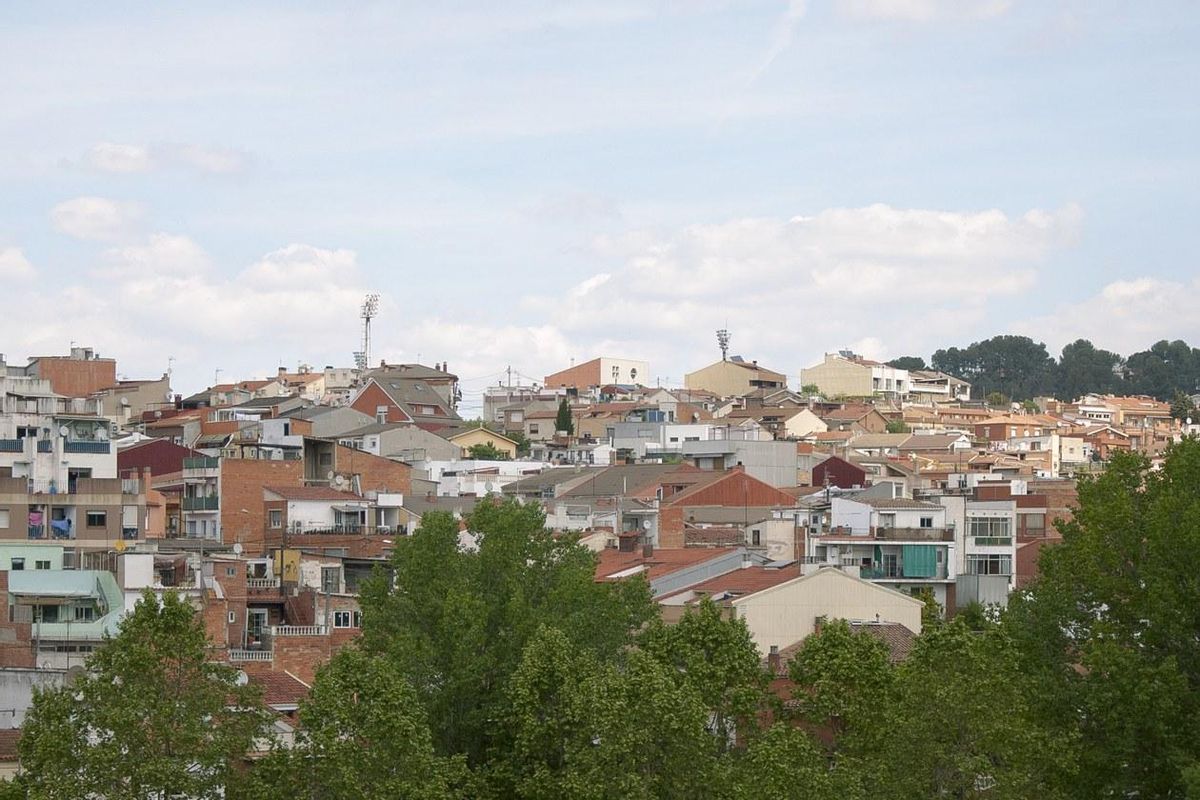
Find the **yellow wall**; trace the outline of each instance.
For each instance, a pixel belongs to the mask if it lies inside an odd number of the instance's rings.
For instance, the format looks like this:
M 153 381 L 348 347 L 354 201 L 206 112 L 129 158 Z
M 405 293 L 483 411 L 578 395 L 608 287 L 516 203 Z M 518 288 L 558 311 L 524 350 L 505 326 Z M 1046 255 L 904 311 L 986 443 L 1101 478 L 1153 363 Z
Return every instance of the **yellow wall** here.
M 835 357 L 827 357 L 824 363 L 801 371 L 801 386 L 816 384 L 824 397 L 832 397 L 840 395 L 855 397 L 865 397 L 873 395 L 872 377 L 871 368 Z
M 750 385 L 750 381 L 760 374 L 762 379 L 779 381 L 786 389 L 786 377 L 761 367 L 749 369 L 729 361 L 719 361 L 709 366 L 685 375 L 685 388 L 690 389 L 700 389 L 710 391 L 723 397 L 742 396 L 758 388 Z
M 453 443 L 461 447 L 464 458 L 469 457 L 468 450 L 475 445 L 491 444 L 498 450 L 507 454 L 509 459 L 515 459 L 517 451 L 516 445 L 492 431 L 484 428 L 477 428 L 453 437 Z
M 915 633 L 920 633 L 922 603 L 914 598 L 851 576 L 835 568 L 826 568 L 761 592 L 757 592 L 734 601 L 733 606 L 737 616 L 745 620 L 757 647 L 765 655 L 773 644 L 782 649 L 808 636 L 813 632 L 817 618 L 857 620 L 874 620 L 877 613 L 881 621 L 900 623 Z

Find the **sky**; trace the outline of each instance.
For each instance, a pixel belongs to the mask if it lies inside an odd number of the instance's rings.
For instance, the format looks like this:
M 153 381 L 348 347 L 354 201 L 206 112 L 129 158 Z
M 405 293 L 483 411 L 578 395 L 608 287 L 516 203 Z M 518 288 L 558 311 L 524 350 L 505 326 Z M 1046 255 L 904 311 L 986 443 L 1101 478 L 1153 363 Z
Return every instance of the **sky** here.
M 1166 337 L 1200 344 L 1200 270 L 1194 245 L 1200 186 L 1200 3 L 1051 0 L 582 0 L 575 2 L 510 1 L 501 3 L 7 4 L 0 10 L 0 315 L 0 349 L 12 364 L 84 344 L 117 361 L 123 377 L 156 377 L 172 366 L 176 391 L 269 374 L 281 365 L 348 366 L 360 344 L 359 306 L 368 291 L 381 294 L 371 360 L 443 362 L 462 379 L 465 414 L 509 366 L 522 383 L 599 355 L 647 360 L 652 381 L 670 386 L 719 357 L 714 331 L 728 328 L 734 352 L 792 376 L 838 348 L 877 358 L 918 355 L 1004 333 L 1029 334 L 1056 352 L 1078 337 L 1128 355 Z

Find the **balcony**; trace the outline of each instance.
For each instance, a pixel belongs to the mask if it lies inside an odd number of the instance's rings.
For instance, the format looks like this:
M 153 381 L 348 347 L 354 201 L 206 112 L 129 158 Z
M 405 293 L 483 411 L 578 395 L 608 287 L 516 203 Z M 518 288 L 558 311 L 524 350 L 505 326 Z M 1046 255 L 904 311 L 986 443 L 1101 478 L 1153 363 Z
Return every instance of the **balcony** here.
M 973 544 L 977 546 L 996 546 L 1007 547 L 1011 546 L 1013 541 L 1011 537 L 999 536 L 986 537 L 984 536 L 973 537 Z
M 0 453 L 20 453 L 24 452 L 23 439 L 0 439 Z
M 219 468 L 220 463 L 220 459 L 216 457 L 203 456 L 205 457 L 193 457 L 183 458 L 182 467 L 183 471 L 194 470 L 202 470 L 215 469 Z
M 247 589 L 254 590 L 271 590 L 278 589 L 280 585 L 280 578 L 248 578 L 246 582 Z
M 204 497 L 183 497 L 181 500 L 181 507 L 183 511 L 215 511 L 219 510 L 219 497 L 215 495 Z
M 872 533 L 876 539 L 890 541 L 921 541 L 950 542 L 954 541 L 954 530 L 945 528 L 877 527 L 872 529 Z
M 259 661 L 268 662 L 274 660 L 272 651 L 266 650 L 229 649 L 228 654 L 229 662 L 240 662 Z
M 313 637 L 326 635 L 326 630 L 323 625 L 301 626 L 289 625 L 271 626 L 270 630 L 271 636 L 290 636 Z
M 65 453 L 88 454 L 96 454 L 105 455 L 110 452 L 111 443 L 108 441 L 73 441 L 69 440 L 64 442 L 63 449 Z M 39 442 L 39 450 L 41 443 Z

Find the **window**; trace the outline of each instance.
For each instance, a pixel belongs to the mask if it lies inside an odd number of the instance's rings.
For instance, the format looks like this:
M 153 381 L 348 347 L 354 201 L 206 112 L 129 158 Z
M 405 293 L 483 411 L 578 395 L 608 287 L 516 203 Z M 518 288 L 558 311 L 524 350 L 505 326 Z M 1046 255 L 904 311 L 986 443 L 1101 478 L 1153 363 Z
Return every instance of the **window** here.
M 529 423 L 529 431 L 530 435 L 537 435 L 539 432 L 538 423 Z
M 752 530 L 752 546 L 761 546 L 761 531 L 757 529 Z
M 334 611 L 334 628 L 347 628 L 351 627 L 352 619 L 352 613 L 348 611 Z
M 362 611 L 353 611 L 352 614 L 352 626 L 356 628 L 362 628 Z
M 322 567 L 321 574 L 321 584 L 322 592 L 329 593 L 338 593 L 340 585 L 339 577 L 340 567 Z
M 232 578 L 236 577 L 237 572 L 237 568 L 232 566 L 226 566 L 225 571 L 226 577 Z
M 1027 530 L 1034 531 L 1043 531 L 1045 528 L 1046 515 L 1043 513 L 1038 513 L 1034 514 L 1028 514 L 1024 515 L 1025 526 Z
M 10 523 L 10 513 L 8 509 L 0 509 L 0 527 L 5 529 L 9 527 Z
M 272 529 L 277 529 L 282 527 L 282 510 L 269 510 L 269 524 Z
M 51 562 L 48 560 L 37 560 L 35 563 L 35 569 L 40 570 L 49 570 Z
M 99 528 L 106 527 L 107 515 L 106 511 L 86 511 L 86 526 L 90 528 Z
M 986 541 L 975 543 L 980 544 L 1007 545 L 1011 538 L 1011 520 L 1007 517 L 968 517 L 968 532 L 971 537 L 977 540 L 982 539 Z
M 1000 554 L 989 554 L 985 555 L 969 554 L 967 558 L 967 574 L 974 575 L 1012 575 L 1012 556 Z
M 388 408 L 386 405 L 381 405 L 376 407 L 376 410 L 375 414 L 377 423 L 383 424 L 387 422 Z
M 11 559 L 11 571 L 23 571 L 24 567 L 25 559 L 23 558 L 15 557 Z
M 933 528 L 933 517 L 920 517 L 920 528 Z
M 232 612 L 228 612 L 227 619 L 228 624 L 234 624 L 236 621 L 236 616 L 235 612 L 230 611 Z
M 95 620 L 95 609 L 91 606 L 76 606 L 74 610 L 74 620 L 78 622 L 83 621 L 83 622 Z

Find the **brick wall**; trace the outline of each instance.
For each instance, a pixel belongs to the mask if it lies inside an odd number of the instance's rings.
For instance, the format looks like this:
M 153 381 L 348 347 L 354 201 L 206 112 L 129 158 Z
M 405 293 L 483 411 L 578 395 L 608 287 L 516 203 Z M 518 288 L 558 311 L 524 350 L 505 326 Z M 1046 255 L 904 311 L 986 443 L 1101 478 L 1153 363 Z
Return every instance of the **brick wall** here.
M 42 357 L 37 360 L 36 372 L 39 377 L 49 380 L 53 392 L 69 397 L 86 397 L 96 392 L 116 385 L 116 362 L 112 359 L 73 359 L 65 357 Z
M 600 359 L 594 359 L 589 361 L 547 376 L 544 382 L 547 388 L 556 389 L 562 387 L 585 389 L 601 384 Z
M 409 465 L 340 445 L 336 445 L 334 470 L 341 474 L 360 475 L 362 492 L 375 491 L 383 491 L 410 494 L 412 469 Z
M 273 461 L 225 458 L 221 460 L 220 495 L 220 514 L 223 541 L 228 544 L 240 542 L 247 556 L 265 555 L 264 533 L 266 522 L 262 489 L 267 486 L 303 486 L 303 461 Z
M 382 406 L 387 406 L 386 422 L 409 422 L 412 418 L 399 407 L 383 389 L 371 381 L 354 400 L 350 406 L 354 409 L 377 419 L 377 409 Z
M 9 622 L 10 616 L 8 602 L 8 571 L 0 571 L 0 667 L 35 667 L 35 661 L 32 645 L 31 624 Z
M 659 538 L 658 547 L 663 548 L 681 548 L 685 546 L 684 523 L 683 525 L 684 508 L 680 506 L 666 506 L 659 509 Z

